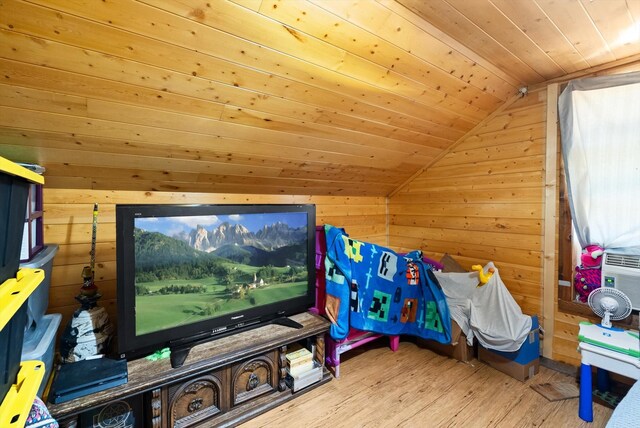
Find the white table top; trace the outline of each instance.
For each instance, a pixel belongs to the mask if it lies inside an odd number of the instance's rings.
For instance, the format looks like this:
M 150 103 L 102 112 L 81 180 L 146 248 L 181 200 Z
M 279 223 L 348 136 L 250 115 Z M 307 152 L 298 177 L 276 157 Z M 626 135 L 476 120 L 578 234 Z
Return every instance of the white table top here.
M 580 341 L 578 349 L 582 356 L 582 363 L 594 366 L 608 370 L 633 379 L 640 379 L 640 358 L 628 355 Z

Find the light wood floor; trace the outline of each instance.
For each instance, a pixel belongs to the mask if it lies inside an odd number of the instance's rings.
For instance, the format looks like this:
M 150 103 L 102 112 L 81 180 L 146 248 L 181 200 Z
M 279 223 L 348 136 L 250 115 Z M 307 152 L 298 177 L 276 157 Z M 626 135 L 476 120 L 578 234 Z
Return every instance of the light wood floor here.
M 551 428 L 568 427 L 604 427 L 613 410 L 594 403 L 594 423 L 584 423 L 578 416 L 578 398 L 551 402 L 530 388 L 532 384 L 563 381 L 574 382 L 573 378 L 544 367 L 540 367 L 540 373 L 524 383 L 518 381 L 476 360 L 466 364 L 436 354 L 409 342 L 401 342 L 399 350 L 395 354 L 388 349 L 382 339 L 363 349 L 355 349 L 344 355 L 340 377 L 244 424 L 242 428 L 257 427 L 398 427 L 545 427 Z

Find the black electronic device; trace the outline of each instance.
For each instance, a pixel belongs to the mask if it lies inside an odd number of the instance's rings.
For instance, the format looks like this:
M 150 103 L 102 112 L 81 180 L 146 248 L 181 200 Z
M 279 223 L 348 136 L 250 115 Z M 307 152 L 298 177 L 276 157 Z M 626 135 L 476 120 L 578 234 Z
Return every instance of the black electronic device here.
M 287 325 L 287 316 L 306 311 L 315 303 L 315 205 L 116 205 L 116 217 L 118 332 L 118 352 L 121 357 L 134 358 L 168 347 L 172 350 L 172 367 L 179 367 L 184 361 L 192 345 L 272 322 Z
M 125 384 L 128 380 L 128 372 L 126 360 L 116 360 L 108 358 L 94 358 L 61 365 L 53 382 L 51 390 L 48 397 L 48 401 L 55 404 L 61 403 L 120 385 Z

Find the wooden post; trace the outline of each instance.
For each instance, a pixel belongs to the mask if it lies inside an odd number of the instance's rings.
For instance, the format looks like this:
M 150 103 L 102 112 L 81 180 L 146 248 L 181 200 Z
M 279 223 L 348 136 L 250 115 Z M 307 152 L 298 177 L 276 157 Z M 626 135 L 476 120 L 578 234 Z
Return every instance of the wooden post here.
M 556 259 L 557 236 L 558 226 L 557 222 L 558 180 L 557 156 L 558 142 L 558 110 L 557 105 L 559 84 L 554 83 L 547 86 L 546 133 L 546 149 L 544 205 L 543 276 L 542 280 L 543 288 L 543 299 L 542 303 L 543 313 L 542 325 L 544 329 L 544 335 L 542 355 L 548 358 L 552 358 L 556 300 L 558 283 L 557 284 Z

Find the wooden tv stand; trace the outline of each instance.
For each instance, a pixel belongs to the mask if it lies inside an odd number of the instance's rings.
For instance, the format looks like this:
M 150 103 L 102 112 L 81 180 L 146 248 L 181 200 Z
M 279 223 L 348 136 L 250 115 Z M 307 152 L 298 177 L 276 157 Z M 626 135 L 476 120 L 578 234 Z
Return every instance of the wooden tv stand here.
M 128 382 L 123 385 L 58 404 L 49 404 L 50 411 L 63 427 L 83 427 L 97 425 L 107 415 L 117 416 L 117 409 L 132 410 L 136 422 L 135 427 L 169 428 L 174 427 L 190 427 L 202 424 L 208 426 L 235 426 L 279 405 L 297 396 L 285 385 L 285 357 L 287 346 L 296 342 L 310 340 L 315 343 L 315 359 L 324 365 L 324 335 L 330 324 L 325 318 L 309 313 L 301 313 L 289 318 L 303 325 L 301 329 L 270 324 L 194 346 L 191 350 L 182 367 L 173 369 L 168 358 L 156 361 L 141 359 L 128 362 Z M 330 380 L 332 376 L 324 369 L 324 375 L 321 381 L 301 391 L 307 391 Z

